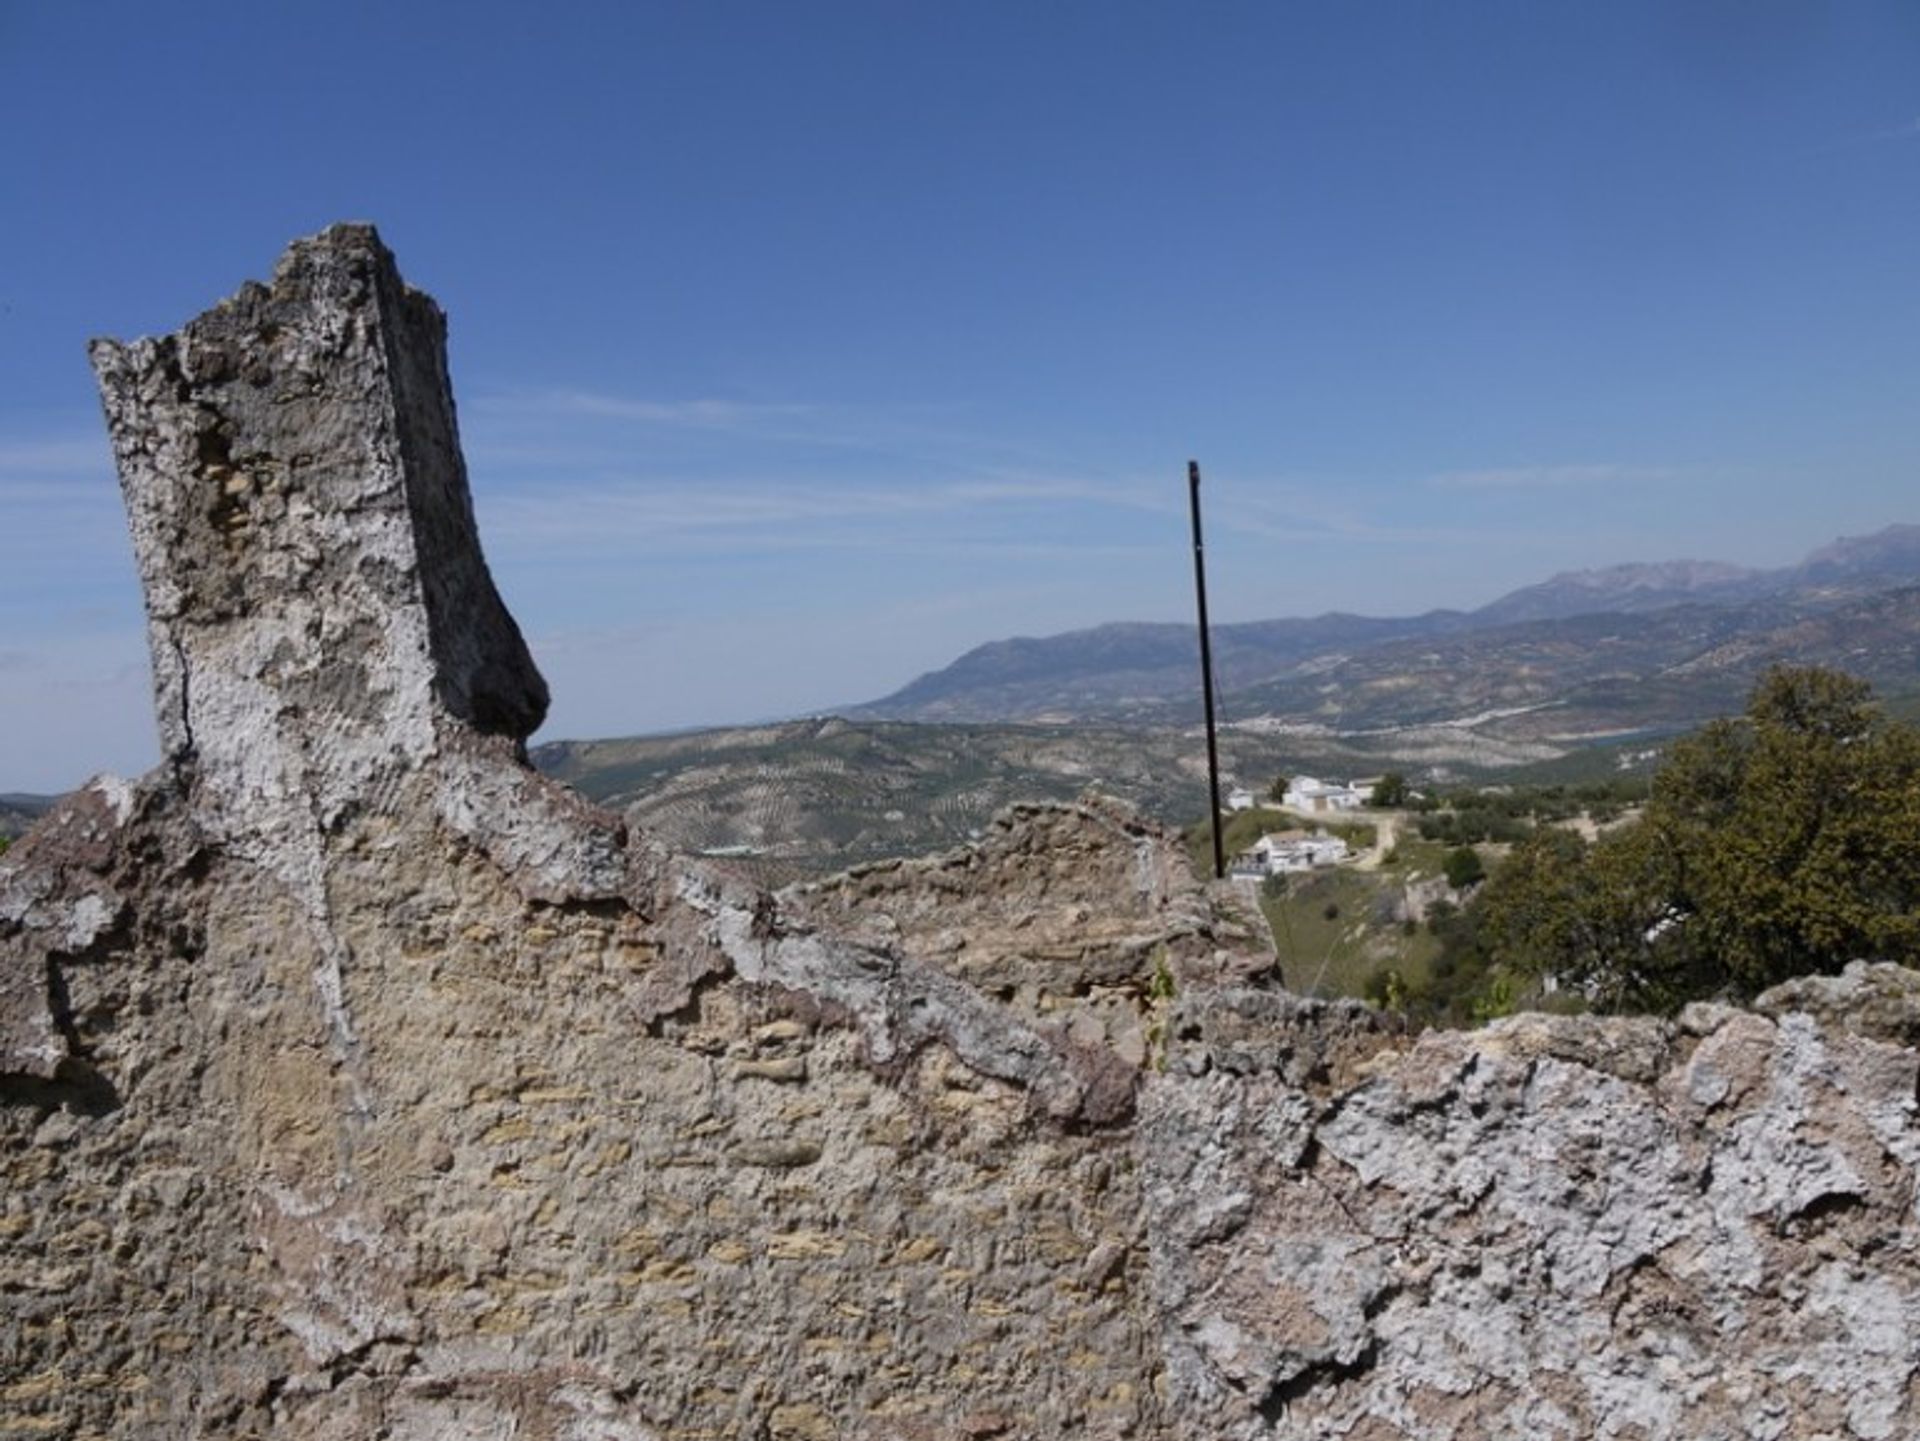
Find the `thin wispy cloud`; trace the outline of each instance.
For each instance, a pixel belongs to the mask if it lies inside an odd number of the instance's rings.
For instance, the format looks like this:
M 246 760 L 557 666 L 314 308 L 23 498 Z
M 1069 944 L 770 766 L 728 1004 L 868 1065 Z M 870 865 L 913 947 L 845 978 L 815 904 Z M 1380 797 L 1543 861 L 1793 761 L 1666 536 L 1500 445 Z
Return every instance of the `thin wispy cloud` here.
M 1897 126 L 1860 137 L 1860 143 L 1878 143 L 1903 140 L 1920 139 L 1920 118 L 1916 118 Z
M 836 485 L 790 480 L 714 483 L 624 481 L 497 494 L 480 503 L 483 519 L 502 550 L 571 553 L 701 548 L 711 550 L 828 549 L 928 543 L 955 545 L 975 543 L 981 530 L 1005 535 L 1008 544 L 1041 544 L 1046 538 L 1019 530 L 1022 518 L 1092 510 L 1134 511 L 1154 505 L 1139 488 L 1071 478 L 998 476 L 949 482 Z M 960 533 L 961 521 L 975 534 Z
M 470 424 L 469 458 L 473 463 L 568 468 L 612 455 L 630 457 L 652 437 L 673 447 L 699 446 L 722 453 L 736 441 L 741 449 L 774 445 L 792 448 L 796 461 L 813 452 L 863 456 L 869 464 L 919 472 L 967 475 L 1065 473 L 1091 470 L 1080 457 L 1038 450 L 1019 438 L 965 427 L 965 405 L 941 402 L 876 405 L 805 400 L 745 401 L 713 398 L 665 399 L 586 390 L 529 388 L 486 393 L 465 408 Z
M 1506 467 L 1443 472 L 1428 478 L 1428 485 L 1445 489 L 1472 490 L 1562 490 L 1675 481 L 1698 473 L 1677 467 L 1612 464 L 1566 464 L 1558 465 Z
M 1094 476 L 1068 476 L 987 468 L 975 479 L 947 483 L 941 487 L 948 501 L 956 505 L 1005 504 L 1077 503 L 1114 509 L 1169 514 L 1184 508 L 1176 505 L 1170 487 L 1136 479 L 1112 479 Z
M 1505 518 L 1494 524 L 1482 515 L 1467 515 L 1457 499 L 1417 501 L 1413 491 L 1431 488 L 1434 477 L 1417 486 L 1370 488 L 1336 477 L 1317 476 L 1241 482 L 1222 492 L 1206 513 L 1208 534 L 1257 542 L 1317 547 L 1358 559 L 1399 558 L 1412 551 L 1429 557 L 1484 554 L 1490 543 L 1511 551 L 1554 552 L 1568 540 L 1565 528 L 1557 524 L 1515 524 Z M 1500 493 L 1493 485 L 1486 486 L 1489 496 Z
M 1920 140 L 1920 117 L 1896 125 L 1861 132 L 1823 143 L 1813 144 L 1798 152 L 1803 155 L 1824 155 L 1842 151 L 1899 142 Z
M 7 539 L 6 565 L 0 573 L 0 614 L 11 615 L 44 609 L 50 589 L 65 595 L 107 578 L 132 573 L 124 514 L 106 439 L 55 435 L 44 438 L 0 438 L 0 531 Z
M 1331 542 L 1366 544 L 1397 544 L 1409 541 L 1438 542 L 1450 538 L 1445 528 L 1383 520 L 1348 499 L 1354 488 L 1350 482 L 1323 476 L 1289 476 L 1278 478 L 1223 477 L 1206 500 L 1207 534 L 1286 543 Z
M 897 417 L 849 407 L 798 401 L 759 402 L 712 398 L 660 398 L 571 389 L 530 389 L 483 394 L 468 410 L 483 424 L 508 423 L 521 427 L 570 426 L 584 421 L 645 431 L 677 431 L 722 439 L 731 438 L 861 450 L 880 449 L 898 444 L 906 432 Z M 554 438 L 572 441 L 562 430 Z
M 640 399 L 592 392 L 568 390 L 533 393 L 521 399 L 523 408 L 562 415 L 595 416 L 647 424 L 721 430 L 748 430 L 819 414 L 819 407 L 796 403 L 760 404 L 708 398 L 672 400 Z
M 66 513 L 97 513 L 117 517 L 121 514 L 121 496 L 110 468 L 104 475 L 76 475 L 64 478 L 49 478 L 47 471 L 17 476 L 0 471 L 0 504 L 17 513 L 31 511 L 37 514 Z

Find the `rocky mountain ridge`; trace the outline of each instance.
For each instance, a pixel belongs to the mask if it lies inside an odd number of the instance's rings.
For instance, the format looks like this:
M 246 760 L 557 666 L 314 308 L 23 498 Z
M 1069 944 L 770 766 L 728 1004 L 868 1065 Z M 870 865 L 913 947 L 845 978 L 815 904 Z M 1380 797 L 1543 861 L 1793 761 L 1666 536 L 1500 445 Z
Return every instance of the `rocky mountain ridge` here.
M 1920 526 L 1898 525 L 1816 549 L 1799 565 L 1762 572 L 1697 560 L 1567 573 L 1509 594 L 1474 612 L 1436 611 L 1395 620 L 1344 615 L 1223 625 L 1213 628 L 1218 684 L 1229 715 L 1341 726 L 1411 725 L 1516 704 L 1593 704 L 1579 689 L 1597 679 L 1580 646 L 1597 644 L 1612 654 L 1610 698 L 1598 728 L 1617 730 L 1703 721 L 1752 681 L 1754 666 L 1731 663 L 1722 647 L 1738 637 L 1745 657 L 1805 659 L 1806 624 L 1828 615 L 1831 631 L 1886 610 L 1878 598 L 1920 585 Z M 845 711 L 853 717 L 920 721 L 1182 724 L 1196 716 L 1197 645 L 1191 626 L 1132 624 L 989 643 L 883 699 Z M 1851 667 L 1873 679 L 1913 683 L 1904 635 L 1883 652 L 1867 639 L 1810 658 Z M 1319 698 L 1345 692 L 1357 678 L 1381 683 L 1425 706 L 1425 710 L 1387 704 L 1350 716 Z M 1661 683 L 1679 668 L 1697 677 L 1719 669 L 1729 681 L 1677 716 Z M 1433 649 L 1456 654 L 1461 662 L 1437 677 L 1418 662 Z M 1632 683 L 1648 687 L 1644 705 L 1629 694 Z M 1585 638 L 1573 648 L 1557 644 L 1569 635 Z

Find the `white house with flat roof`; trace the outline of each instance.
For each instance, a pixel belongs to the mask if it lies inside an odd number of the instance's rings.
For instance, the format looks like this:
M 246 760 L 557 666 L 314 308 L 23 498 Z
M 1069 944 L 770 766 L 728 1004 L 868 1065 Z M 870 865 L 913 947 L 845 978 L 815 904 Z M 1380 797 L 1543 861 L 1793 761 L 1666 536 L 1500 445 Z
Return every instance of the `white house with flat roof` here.
M 1349 858 L 1351 850 L 1343 839 L 1322 834 L 1311 835 L 1298 831 L 1267 834 L 1235 859 L 1231 869 L 1234 876 L 1254 878 L 1303 872 L 1334 865 Z
M 1321 780 L 1308 776 L 1291 777 L 1282 803 L 1291 809 L 1312 813 L 1322 813 L 1356 810 L 1365 804 L 1366 795 L 1351 784 Z

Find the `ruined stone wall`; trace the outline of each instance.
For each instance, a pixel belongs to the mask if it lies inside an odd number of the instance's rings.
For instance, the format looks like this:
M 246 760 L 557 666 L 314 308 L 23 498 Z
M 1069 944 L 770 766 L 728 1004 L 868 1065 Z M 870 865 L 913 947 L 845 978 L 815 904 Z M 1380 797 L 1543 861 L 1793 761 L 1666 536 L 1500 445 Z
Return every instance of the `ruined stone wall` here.
M 148 604 L 166 761 L 146 779 L 90 786 L 0 861 L 0 1435 L 62 1436 L 675 1438 L 1901 1436 L 1916 1434 L 1915 976 L 1882 968 L 1777 993 L 1756 1013 L 1696 1007 L 1677 1023 L 1523 1019 L 1413 1042 L 1365 1008 L 1302 1002 L 1274 988 L 1244 926 L 1195 886 L 1169 837 L 1103 803 L 1012 812 L 977 849 L 766 895 L 659 847 L 524 768 L 518 746 L 545 709 L 545 687 L 485 572 L 461 468 L 438 309 L 405 286 L 370 228 L 341 226 L 292 247 L 279 270 L 170 338 L 95 348 Z
M 1864 968 L 1762 998 L 1761 1013 L 1695 1005 L 1676 1022 L 1519 1017 L 1471 1034 L 1430 1033 L 1409 1049 L 1375 1053 L 1324 1088 L 1300 1084 L 1297 1062 L 1246 1040 L 1247 1016 L 1214 1012 L 1208 1036 L 1144 1093 L 1139 1154 L 1172 1405 L 1193 1434 L 1400 1437 L 1910 1437 L 1920 1422 L 1914 1171 L 1916 1056 L 1909 1043 L 1920 977 L 1891 967 Z M 1802 1006 L 1852 1019 L 1826 1027 Z

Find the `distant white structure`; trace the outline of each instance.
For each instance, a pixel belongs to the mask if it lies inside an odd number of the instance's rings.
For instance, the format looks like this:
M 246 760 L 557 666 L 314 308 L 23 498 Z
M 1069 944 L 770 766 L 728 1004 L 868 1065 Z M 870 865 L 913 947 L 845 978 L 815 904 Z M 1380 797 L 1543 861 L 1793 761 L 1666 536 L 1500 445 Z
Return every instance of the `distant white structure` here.
M 1351 853 L 1347 843 L 1339 838 L 1293 831 L 1266 835 L 1235 859 L 1232 868 L 1233 875 L 1253 878 L 1301 872 L 1334 865 L 1347 859 Z
M 1252 792 L 1244 788 L 1236 788 L 1229 792 L 1226 803 L 1229 811 L 1238 812 L 1253 809 L 1256 803 L 1256 798 Z
M 1366 795 L 1351 784 L 1320 780 L 1309 776 L 1298 776 L 1291 778 L 1282 802 L 1288 808 L 1309 813 L 1322 813 L 1356 810 L 1365 804 Z

